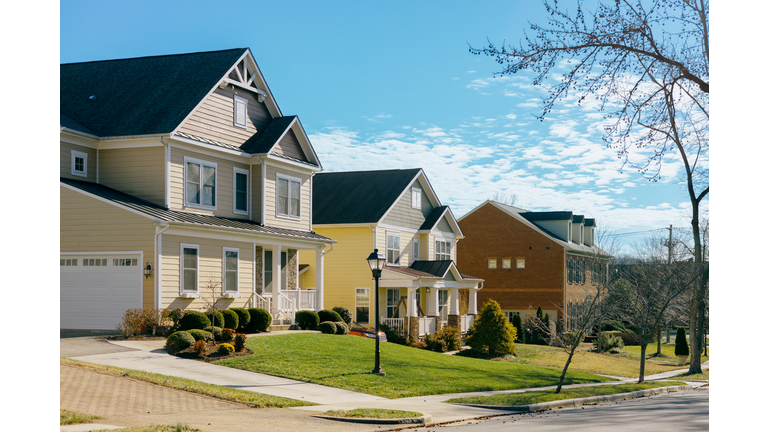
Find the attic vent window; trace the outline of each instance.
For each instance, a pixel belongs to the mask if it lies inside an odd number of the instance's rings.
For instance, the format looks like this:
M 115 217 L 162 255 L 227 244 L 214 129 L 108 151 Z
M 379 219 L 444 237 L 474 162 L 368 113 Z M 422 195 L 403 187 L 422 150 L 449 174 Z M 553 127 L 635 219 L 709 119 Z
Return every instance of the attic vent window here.
M 418 188 L 412 188 L 412 208 L 421 209 L 422 190 Z
M 238 96 L 234 96 L 234 125 L 242 128 L 247 129 L 247 114 L 248 100 L 244 98 Z

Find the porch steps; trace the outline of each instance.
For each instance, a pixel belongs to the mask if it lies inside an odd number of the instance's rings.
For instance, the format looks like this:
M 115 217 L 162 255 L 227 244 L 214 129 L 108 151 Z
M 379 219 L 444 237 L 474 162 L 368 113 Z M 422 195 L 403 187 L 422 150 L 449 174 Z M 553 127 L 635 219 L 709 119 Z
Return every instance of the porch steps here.
M 298 326 L 294 324 L 295 325 L 287 324 L 273 324 L 266 330 L 269 331 L 276 331 L 293 330 L 297 330 Z

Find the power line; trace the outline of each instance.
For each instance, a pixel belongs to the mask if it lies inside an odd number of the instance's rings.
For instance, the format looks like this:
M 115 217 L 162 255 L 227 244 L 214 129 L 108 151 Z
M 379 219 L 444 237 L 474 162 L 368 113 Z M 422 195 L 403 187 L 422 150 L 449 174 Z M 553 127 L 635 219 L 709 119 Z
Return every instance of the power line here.
M 659 231 L 668 230 L 668 228 L 658 228 L 660 229 L 656 229 L 641 231 L 624 233 L 612 234 L 606 234 L 605 237 L 619 237 L 635 235 L 653 232 Z

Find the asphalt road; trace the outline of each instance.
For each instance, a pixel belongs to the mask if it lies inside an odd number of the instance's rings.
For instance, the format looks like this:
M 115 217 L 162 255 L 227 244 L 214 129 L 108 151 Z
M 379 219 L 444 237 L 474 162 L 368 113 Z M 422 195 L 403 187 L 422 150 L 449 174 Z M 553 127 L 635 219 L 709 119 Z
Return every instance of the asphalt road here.
M 660 395 L 632 400 L 531 414 L 522 414 L 496 417 L 485 420 L 475 420 L 442 427 L 440 431 L 498 431 L 521 430 L 532 432 L 566 431 L 571 432 L 587 431 L 591 432 L 690 431 L 709 431 L 709 395 L 708 386 L 703 389 Z

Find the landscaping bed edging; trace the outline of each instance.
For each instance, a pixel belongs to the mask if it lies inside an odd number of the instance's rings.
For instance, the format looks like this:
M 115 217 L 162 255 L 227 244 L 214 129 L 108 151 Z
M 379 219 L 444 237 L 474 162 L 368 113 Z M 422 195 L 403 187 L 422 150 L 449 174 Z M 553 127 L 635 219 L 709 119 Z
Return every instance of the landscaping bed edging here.
M 589 397 L 585 398 L 568 399 L 562 400 L 528 405 L 510 406 L 485 405 L 477 404 L 456 404 L 481 408 L 502 410 L 520 413 L 526 413 L 535 412 L 593 404 L 626 400 L 659 394 L 693 389 L 693 386 L 687 385 L 685 386 L 678 386 L 662 387 L 625 393 Z
M 426 414 L 420 417 L 411 418 L 389 419 L 364 418 L 362 417 L 347 417 L 325 416 L 321 414 L 312 414 L 313 417 L 325 419 L 356 423 L 379 424 L 391 425 L 394 424 L 422 424 L 426 425 L 432 422 L 431 414 Z

